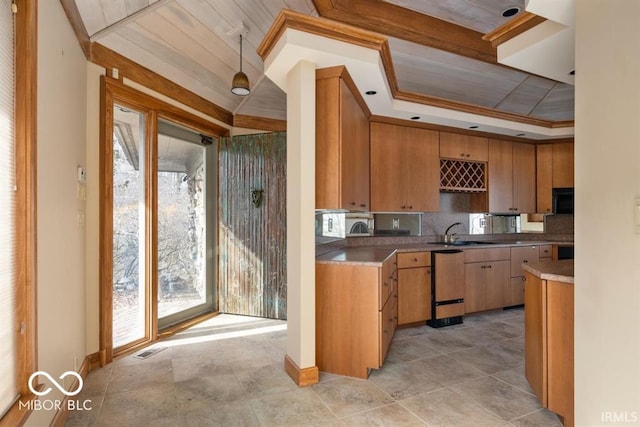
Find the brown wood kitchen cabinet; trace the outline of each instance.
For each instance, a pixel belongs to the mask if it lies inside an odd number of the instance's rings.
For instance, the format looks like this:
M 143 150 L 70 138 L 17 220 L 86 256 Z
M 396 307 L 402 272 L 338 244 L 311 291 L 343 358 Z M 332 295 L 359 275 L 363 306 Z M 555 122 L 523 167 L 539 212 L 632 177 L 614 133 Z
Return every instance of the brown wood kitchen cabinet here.
M 541 279 L 525 271 L 525 375 L 531 387 L 543 406 L 562 416 L 566 427 L 573 427 L 574 423 L 574 284 Z
M 316 362 L 321 371 L 367 379 L 370 369 L 376 369 L 382 366 L 397 325 L 397 267 L 395 253 L 384 261 L 381 266 L 344 263 L 316 263 Z
M 370 130 L 370 160 L 371 211 L 404 212 L 426 212 L 439 211 L 439 136 L 437 131 L 383 123 L 372 122 Z
M 461 160 L 484 162 L 488 162 L 488 138 L 447 132 L 440 132 L 440 157 Z
M 421 252 L 397 253 L 398 273 L 398 325 L 409 324 L 419 322 L 424 322 L 431 318 L 431 259 L 430 252 Z
M 465 272 L 464 276 L 465 290 L 465 311 L 469 313 L 501 308 L 509 305 L 511 296 L 510 287 L 510 252 L 508 247 L 503 248 L 479 249 L 465 249 Z
M 525 300 L 524 295 L 524 271 L 522 267 L 522 263 L 531 263 L 539 261 L 540 253 L 540 248 L 537 246 L 531 246 L 511 247 L 511 259 L 510 272 L 511 270 L 510 303 L 507 305 L 517 305 L 524 304 Z M 544 245 L 548 249 L 550 245 Z
M 557 144 L 550 144 L 538 145 L 536 148 L 537 166 L 536 165 L 537 173 L 536 181 L 537 191 L 537 202 L 536 211 L 539 213 L 552 213 L 552 188 L 559 188 L 574 187 L 574 143 L 559 143 Z
M 344 66 L 316 70 L 316 209 L 330 209 L 369 210 L 369 112 Z
M 536 169 L 535 146 L 530 144 L 489 139 L 488 190 L 486 194 L 474 194 L 471 199 L 473 211 L 486 211 L 494 213 L 531 213 L 536 211 Z

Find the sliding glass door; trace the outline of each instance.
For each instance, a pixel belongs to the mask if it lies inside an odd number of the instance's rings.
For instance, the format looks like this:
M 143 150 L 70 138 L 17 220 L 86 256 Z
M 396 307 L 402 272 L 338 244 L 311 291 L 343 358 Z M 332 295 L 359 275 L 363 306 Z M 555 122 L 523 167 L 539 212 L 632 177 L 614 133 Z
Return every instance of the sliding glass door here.
M 215 147 L 209 138 L 165 120 L 160 120 L 158 126 L 157 173 L 157 269 L 158 285 L 157 296 L 159 325 L 160 329 L 211 310 L 213 294 L 213 261 L 211 255 L 215 236 L 213 232 L 215 207 L 213 198 L 207 198 L 208 194 L 216 194 L 215 177 Z
M 112 283 L 113 317 L 112 315 L 113 341 L 114 348 L 148 339 L 149 317 L 147 278 L 145 267 L 145 157 L 145 114 L 116 104 L 113 108 L 114 116 L 112 151 L 113 222 L 112 253 L 113 260 Z
M 101 208 L 101 358 L 106 363 L 115 355 L 124 353 L 153 341 L 174 326 L 204 314 L 214 312 L 216 304 L 217 173 L 217 138 L 207 135 L 218 135 L 227 131 L 159 102 L 110 81 L 105 83 L 104 99 L 105 125 L 102 137 Z M 122 91 L 122 98 L 113 93 Z

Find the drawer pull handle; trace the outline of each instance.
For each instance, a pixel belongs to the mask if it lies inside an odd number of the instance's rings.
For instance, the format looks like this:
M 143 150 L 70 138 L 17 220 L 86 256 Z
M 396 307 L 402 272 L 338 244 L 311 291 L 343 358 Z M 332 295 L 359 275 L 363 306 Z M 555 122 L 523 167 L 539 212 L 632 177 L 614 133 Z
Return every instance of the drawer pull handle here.
M 413 258 L 414 263 L 415 262 L 418 262 L 418 258 Z

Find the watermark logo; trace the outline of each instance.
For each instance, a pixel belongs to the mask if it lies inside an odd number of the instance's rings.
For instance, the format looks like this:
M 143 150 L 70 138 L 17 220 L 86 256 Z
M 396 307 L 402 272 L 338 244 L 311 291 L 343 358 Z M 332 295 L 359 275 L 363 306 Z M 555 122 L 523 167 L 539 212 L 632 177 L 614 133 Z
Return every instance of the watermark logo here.
M 38 376 L 42 376 L 48 379 L 51 384 L 67 397 L 75 396 L 81 392 L 84 384 L 81 375 L 73 371 L 67 371 L 60 375 L 57 380 L 45 371 L 35 371 L 29 378 L 28 383 L 28 387 L 31 392 L 38 397 L 42 397 L 47 395 L 54 390 L 50 387 L 40 391 L 36 388 Z M 73 400 L 65 398 L 64 400 L 55 399 L 41 399 L 29 400 L 25 402 L 19 402 L 19 409 L 26 409 L 31 411 L 42 410 L 54 410 L 58 411 L 64 409 L 71 411 L 88 411 L 92 409 L 92 400 Z M 63 383 L 66 377 L 76 378 L 74 384 L 77 385 L 76 390 L 66 390 Z
M 601 421 L 605 423 L 621 424 L 626 423 L 637 423 L 640 419 L 640 413 L 636 411 L 601 411 Z
M 58 379 L 62 380 L 69 376 L 76 378 L 78 387 L 75 391 L 68 391 L 64 388 L 62 384 L 58 383 L 48 372 L 42 371 L 35 371 L 29 378 L 28 387 L 32 393 L 38 396 L 44 396 L 48 394 L 53 390 L 49 387 L 42 391 L 38 391 L 34 386 L 33 381 L 35 379 L 40 375 L 45 377 L 62 393 L 67 396 L 74 396 L 78 394 L 82 390 L 83 386 L 83 380 L 80 374 L 76 372 L 72 371 L 67 371 L 62 374 Z

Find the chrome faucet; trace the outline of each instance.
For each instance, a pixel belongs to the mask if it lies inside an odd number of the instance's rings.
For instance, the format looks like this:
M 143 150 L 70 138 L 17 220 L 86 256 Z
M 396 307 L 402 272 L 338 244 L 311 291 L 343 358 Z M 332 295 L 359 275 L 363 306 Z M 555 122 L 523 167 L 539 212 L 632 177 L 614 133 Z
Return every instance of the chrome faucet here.
M 457 239 L 454 237 L 457 233 L 448 234 L 450 230 L 457 225 L 463 225 L 459 222 L 454 222 L 456 223 L 451 224 L 446 230 L 443 237 L 445 243 L 452 243 Z

